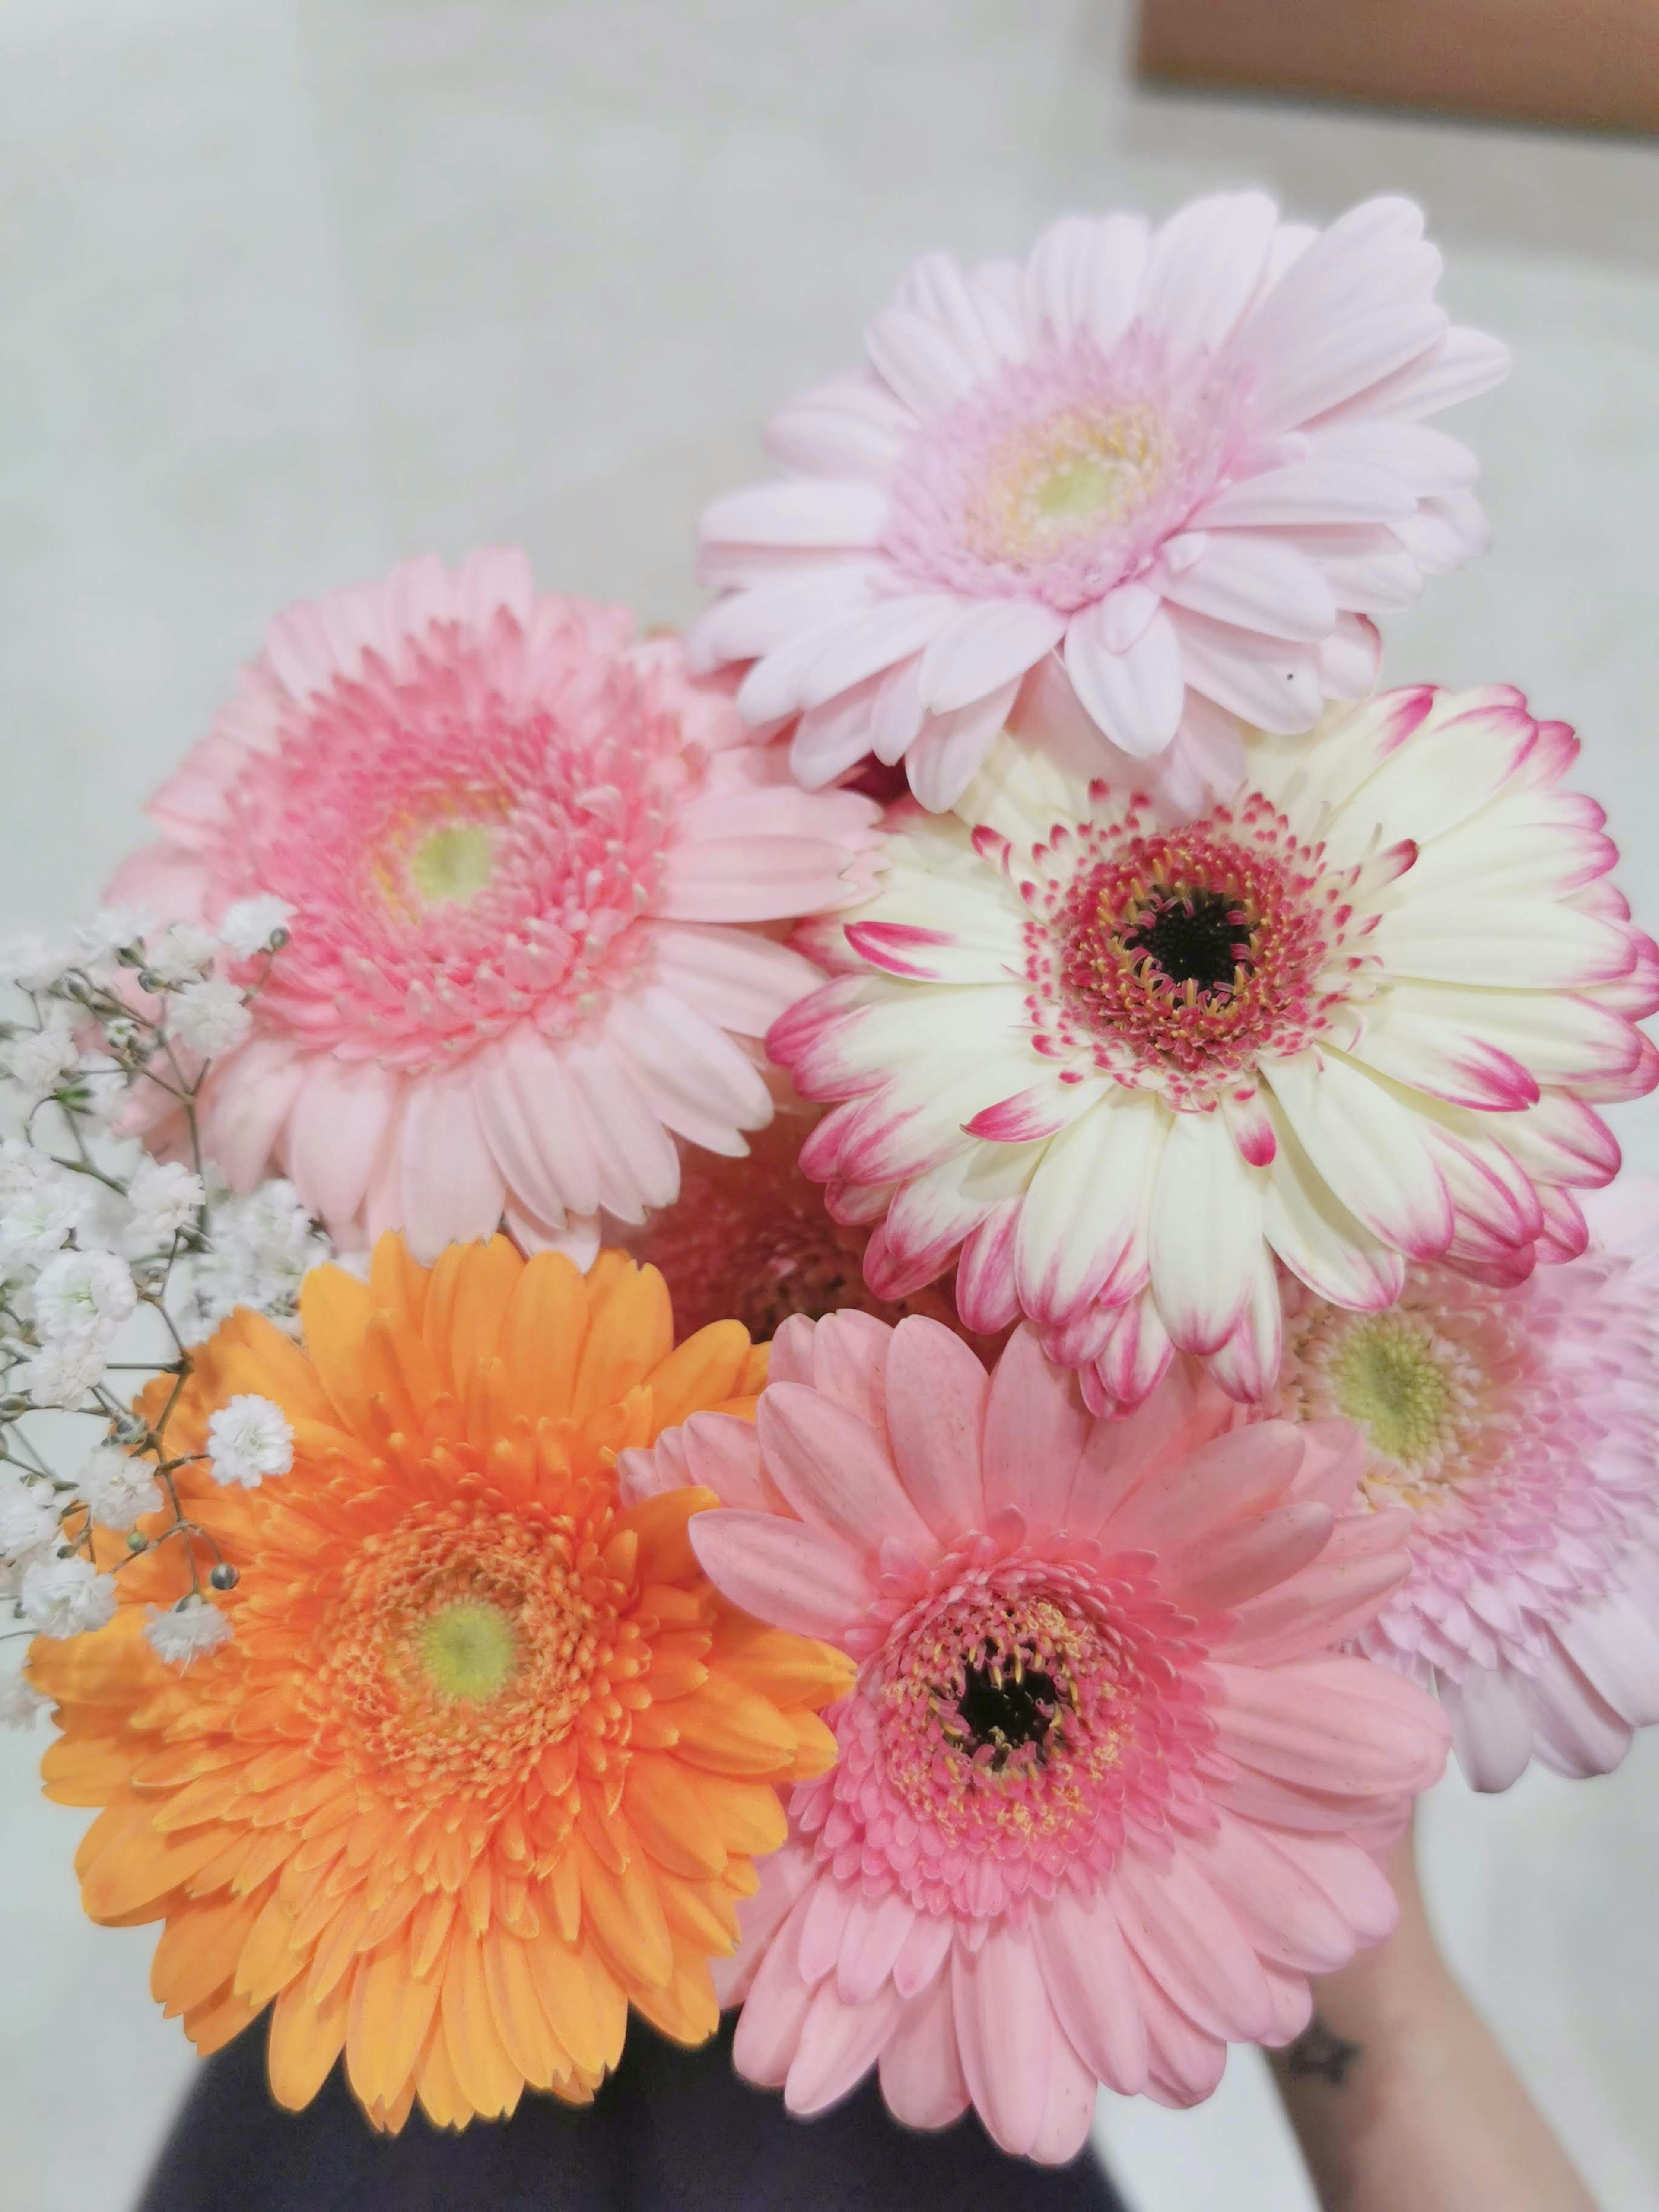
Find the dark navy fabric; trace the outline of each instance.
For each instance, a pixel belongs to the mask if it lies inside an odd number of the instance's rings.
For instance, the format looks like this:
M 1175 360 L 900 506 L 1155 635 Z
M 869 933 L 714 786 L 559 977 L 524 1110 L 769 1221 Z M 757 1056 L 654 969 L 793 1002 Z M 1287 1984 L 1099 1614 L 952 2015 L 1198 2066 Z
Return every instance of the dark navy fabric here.
M 1125 2212 L 1088 2150 L 1068 2168 L 1048 2172 L 1000 2154 L 972 2117 L 941 2134 L 914 2134 L 890 2121 L 872 2081 L 839 2109 L 808 2124 L 791 2120 L 777 2094 L 751 2090 L 730 2069 L 728 2033 L 699 2053 L 673 2048 L 634 2021 L 623 2066 L 591 2108 L 572 2109 L 529 2092 L 509 2123 L 476 2122 L 459 2136 L 431 2130 L 416 2109 L 398 2138 L 377 2137 L 362 2119 L 337 2069 L 316 2102 L 300 2116 L 279 2112 L 264 2087 L 263 2031 L 247 2033 L 204 2065 L 143 2198 L 138 2212 Z

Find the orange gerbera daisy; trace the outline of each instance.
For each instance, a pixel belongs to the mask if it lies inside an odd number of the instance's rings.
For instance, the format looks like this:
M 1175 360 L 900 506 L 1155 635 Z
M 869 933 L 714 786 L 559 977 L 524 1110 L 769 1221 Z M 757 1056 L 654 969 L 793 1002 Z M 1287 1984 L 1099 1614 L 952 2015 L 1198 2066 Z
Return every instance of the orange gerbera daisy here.
M 106 1924 L 162 1920 L 152 1989 L 207 2054 L 271 2006 L 268 2068 L 276 2099 L 296 2109 L 314 2096 L 343 2050 L 351 2087 L 378 2127 L 400 2128 L 415 2099 L 441 2125 L 512 2112 L 526 2083 L 583 2102 L 621 2056 L 629 2001 L 669 2037 L 699 2043 L 719 2017 L 707 1960 L 734 1947 L 738 1903 L 757 1886 L 750 1860 L 785 1838 L 778 1785 L 828 1767 L 835 1743 L 815 1711 L 849 1686 L 849 1665 L 825 1646 L 761 1626 L 718 1598 L 695 1563 L 684 1523 L 714 1497 L 693 1489 L 622 1509 L 614 1458 L 703 1408 L 750 1416 L 766 1360 L 736 1322 L 714 1323 L 673 1350 L 670 1298 L 657 1271 L 605 1253 L 586 1278 L 556 1254 L 523 1260 L 504 1239 L 450 1249 L 427 1272 L 388 1236 L 366 1285 L 331 1267 L 308 1276 L 301 1298 L 306 1352 L 255 1315 L 239 1311 L 207 1346 L 167 1431 L 193 1450 L 214 1407 L 249 1391 L 280 1404 L 295 1430 L 293 1472 L 246 1492 L 189 1468 L 179 1484 L 186 1513 L 242 1577 L 224 1599 L 234 1639 L 179 1672 L 161 1663 L 142 1635 L 149 1604 L 177 1598 L 190 1580 L 179 1537 L 124 1566 L 118 1615 L 100 1632 L 34 1648 L 33 1679 L 60 1704 L 45 1771 L 52 1797 L 102 1808 L 76 1858 L 88 1913 Z

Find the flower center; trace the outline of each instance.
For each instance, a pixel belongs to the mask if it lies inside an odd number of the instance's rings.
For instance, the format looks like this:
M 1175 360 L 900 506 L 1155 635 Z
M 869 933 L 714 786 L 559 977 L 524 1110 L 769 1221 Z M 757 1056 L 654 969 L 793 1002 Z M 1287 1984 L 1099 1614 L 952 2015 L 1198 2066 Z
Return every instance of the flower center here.
M 416 891 L 428 905 L 469 901 L 487 887 L 493 873 L 494 841 L 491 830 L 480 823 L 450 823 L 430 830 L 416 846 L 409 863 L 409 877 Z
M 1148 407 L 1133 406 L 1117 411 L 1073 408 L 1027 428 L 992 453 L 982 491 L 967 518 L 969 541 L 985 559 L 1018 566 L 1045 559 L 1127 521 L 1156 491 L 1164 448 L 1157 417 Z
M 1359 1429 L 1367 1446 L 1363 1486 L 1372 1503 L 1423 1510 L 1454 1505 L 1461 1493 L 1478 1485 L 1513 1443 L 1528 1393 L 1522 1331 L 1506 1322 L 1500 1305 L 1471 1297 L 1465 1310 L 1443 1304 L 1434 1295 L 1433 1277 L 1413 1273 L 1398 1304 L 1381 1313 L 1354 1313 L 1313 1300 L 1286 1316 L 1280 1395 L 1283 1412 L 1292 1419 L 1346 1419 Z
M 1414 1317 L 1391 1313 L 1370 1316 L 1348 1328 L 1344 1344 L 1330 1364 L 1332 1394 L 1340 1413 L 1364 1429 L 1376 1449 L 1408 1468 L 1424 1462 L 1441 1446 L 1455 1400 L 1452 1381 L 1440 1358 L 1432 1331 Z
M 1146 902 L 1117 936 L 1121 952 L 1139 966 L 1147 988 L 1194 986 L 1190 997 L 1233 991 L 1254 968 L 1256 948 L 1247 909 L 1228 894 L 1206 888 L 1186 889 L 1154 884 Z
M 1037 1759 L 1042 1759 L 1044 1741 L 1058 1712 L 1061 1696 L 1051 1674 L 1039 1668 L 1026 1669 L 1018 1645 L 1006 1669 L 1002 1653 L 988 1645 L 983 1662 L 968 1662 L 963 1668 L 964 1686 L 956 1709 L 964 1727 L 959 1735 L 946 1719 L 943 1724 L 947 1738 L 971 1747 L 970 1756 L 988 1748 L 993 1771 L 999 1771 L 1012 1752 L 1028 1744 L 1036 1745 Z
M 857 1838 L 866 1891 L 890 1883 L 921 1908 L 992 1917 L 1027 1891 L 1048 1896 L 1077 1863 L 1101 1876 L 1114 1864 L 1129 1821 L 1161 1823 L 1161 1808 L 1214 1732 L 1191 1668 L 1205 1657 L 1183 1621 L 1130 1561 L 996 1554 L 988 1537 L 969 1538 L 935 1569 L 927 1589 L 896 1622 L 836 1723 L 841 1763 L 817 1789 L 822 1808 L 805 1820 L 823 1856 Z M 824 1825 L 831 1800 L 843 1809 L 836 1824 Z
M 441 1696 L 482 1704 L 498 1695 L 518 1669 L 518 1640 L 512 1619 L 499 1606 L 483 1601 L 462 1598 L 428 1615 L 416 1638 L 421 1664 L 429 1682 Z
M 644 1655 L 636 1628 L 621 1617 L 629 1593 L 596 1556 L 610 1536 L 611 1509 L 602 1502 L 575 1516 L 537 1507 L 508 1513 L 470 1484 L 458 1494 L 417 1507 L 391 1529 L 367 1537 L 344 1564 L 324 1620 L 311 1693 L 312 1715 L 328 1760 L 370 1770 L 412 1804 L 441 1789 L 477 1797 L 522 1783 L 544 1752 L 581 1725 L 585 1740 L 626 1744 L 629 1714 L 609 1696 L 612 1680 L 637 1670 Z
M 1214 1088 L 1267 1049 L 1299 1043 L 1334 999 L 1316 994 L 1321 972 L 1340 938 L 1345 908 L 1334 916 L 1316 867 L 1294 846 L 1275 852 L 1285 827 L 1263 800 L 1251 800 L 1235 823 L 1228 811 L 1175 835 L 1131 835 L 1114 846 L 1100 839 L 1061 898 L 1050 926 L 1062 999 L 1100 1065 L 1123 1080 L 1162 1087 L 1176 1105 L 1206 1103 Z

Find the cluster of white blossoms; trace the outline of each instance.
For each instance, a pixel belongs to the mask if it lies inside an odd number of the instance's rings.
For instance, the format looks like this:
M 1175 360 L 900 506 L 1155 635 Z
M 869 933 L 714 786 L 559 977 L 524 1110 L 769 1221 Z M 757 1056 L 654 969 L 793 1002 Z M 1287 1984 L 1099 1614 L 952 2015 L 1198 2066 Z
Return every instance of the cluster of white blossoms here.
M 145 1633 L 159 1658 L 181 1667 L 227 1640 L 232 1626 L 210 1593 L 234 1586 L 236 1571 L 198 1544 L 173 1477 L 199 1455 L 219 1482 L 250 1485 L 289 1469 L 293 1443 L 283 1415 L 266 1401 L 244 1397 L 222 1414 L 203 1455 L 170 1447 L 167 1425 L 199 1343 L 235 1305 L 252 1305 L 292 1328 L 298 1281 L 329 1248 L 290 1186 L 276 1182 L 234 1197 L 200 1152 L 195 1104 L 215 1057 L 246 1040 L 265 970 L 285 943 L 291 910 L 275 898 L 232 907 L 214 929 L 183 921 L 161 929 L 134 908 L 106 908 L 63 945 L 31 935 L 0 948 L 0 986 L 7 987 L 12 1018 L 0 1021 L 0 1604 L 10 1607 L 17 1645 L 31 1633 L 64 1638 L 100 1628 L 112 1616 L 122 1564 L 159 1544 L 182 1540 L 191 1562 L 191 1590 L 175 1607 L 152 1610 Z M 147 1106 L 158 1089 L 167 1094 L 184 1137 L 178 1158 L 150 1157 L 129 1132 L 140 1086 Z M 26 1725 L 43 1704 L 21 1671 L 0 1670 L 0 1725 Z M 218 971 L 259 963 L 251 988 Z

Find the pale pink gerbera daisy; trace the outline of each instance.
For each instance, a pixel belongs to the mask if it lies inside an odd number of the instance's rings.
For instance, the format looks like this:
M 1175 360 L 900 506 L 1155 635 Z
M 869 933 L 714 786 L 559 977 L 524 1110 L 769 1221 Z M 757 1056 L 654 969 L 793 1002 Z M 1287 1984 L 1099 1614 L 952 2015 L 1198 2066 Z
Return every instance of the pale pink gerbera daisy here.
M 1115 779 L 1182 735 L 1180 777 L 1226 790 L 1237 775 L 1236 717 L 1279 732 L 1310 729 L 1328 696 L 1355 697 L 1375 680 L 1374 614 L 1399 609 L 1485 543 L 1472 455 L 1421 419 L 1501 379 L 1508 359 L 1497 341 L 1451 326 L 1432 297 L 1442 264 L 1410 202 L 1383 198 L 1355 208 L 1324 233 L 1280 221 L 1272 200 L 1256 192 L 1196 201 L 1152 232 L 1136 216 L 1064 220 L 1042 236 L 1027 261 L 964 271 L 944 254 L 921 261 L 866 334 L 866 368 L 804 395 L 773 422 L 768 441 L 786 477 L 716 501 L 702 521 L 705 579 L 726 592 L 691 634 L 702 665 L 752 660 L 738 702 L 757 725 L 799 714 L 791 757 L 804 784 L 827 784 L 865 753 L 907 763 L 912 788 L 931 810 L 951 805 L 985 757 L 1028 670 L 1058 655 L 1103 748 L 1093 772 Z
M 726 691 L 688 679 L 676 641 L 637 641 L 626 611 L 537 595 L 523 555 L 488 550 L 452 573 L 430 558 L 277 617 L 232 703 L 149 809 L 166 837 L 125 864 L 111 895 L 142 901 L 164 920 L 215 922 L 234 902 L 274 895 L 293 907 L 292 936 L 254 1003 L 254 1034 L 213 1066 L 200 1102 L 205 1149 L 239 1188 L 279 1167 L 337 1236 L 350 1242 L 400 1227 L 419 1256 L 493 1232 L 502 1216 L 523 1245 L 561 1244 L 586 1265 L 597 1248 L 599 1212 L 633 1224 L 676 1195 L 680 1169 L 673 1135 L 734 1155 L 772 1111 L 751 1043 L 817 976 L 763 926 L 837 907 L 870 888 L 877 806 L 849 793 L 800 793 L 782 766 L 748 745 Z M 231 963 L 233 980 L 255 981 L 264 963 Z
M 689 1522 L 692 1546 L 716 1587 L 746 1612 L 837 1644 L 860 1662 L 855 1689 L 830 1713 L 840 1759 L 823 1782 L 793 1792 L 790 1839 L 767 1865 L 721 1997 L 744 2004 L 733 2051 L 738 2069 L 807 2115 L 832 2104 L 878 2063 L 888 2106 L 912 2125 L 945 2125 L 972 2103 L 1004 2148 L 1048 2162 L 1073 2156 L 1086 2135 L 1097 2082 L 1187 2105 L 1214 2088 L 1230 2039 L 1285 2043 L 1307 2023 L 1310 1973 L 1331 1970 L 1392 1926 L 1395 1905 L 1374 1858 L 1445 1761 L 1446 1721 L 1420 1690 L 1333 1646 L 1367 1622 L 1404 1572 L 1406 1516 L 1351 1512 L 1359 1446 L 1348 1427 L 1263 1423 L 1230 1432 L 1227 1401 L 1182 1373 L 1133 1418 L 1100 1423 L 1022 1329 L 988 1376 L 969 1348 L 935 1322 L 844 1314 L 781 1330 L 756 1423 L 700 1416 L 621 1467 L 629 1495 L 699 1482 L 722 1501 Z
M 1334 1305 L 1369 1310 L 1394 1304 L 1409 1262 L 1437 1259 L 1521 1280 L 1538 1258 L 1571 1258 L 1586 1237 L 1572 1189 L 1609 1181 L 1620 1153 L 1591 1103 L 1651 1089 L 1659 1059 L 1632 1020 L 1659 1006 L 1659 957 L 1606 878 L 1615 855 L 1594 803 L 1561 787 L 1577 747 L 1565 725 L 1534 721 L 1518 692 L 1495 687 L 1466 695 L 1401 690 L 1333 714 L 1308 741 L 1246 734 L 1246 776 L 1232 797 L 1172 830 L 1138 795 L 1067 784 L 1035 757 L 1005 745 L 956 816 L 913 815 L 890 836 L 884 889 L 846 921 L 808 926 L 811 943 L 849 971 L 786 1014 L 768 1042 L 805 1097 L 839 1102 L 802 1149 L 838 1216 L 881 1221 L 866 1255 L 866 1279 L 888 1298 L 914 1291 L 958 1259 L 956 1295 L 968 1326 L 989 1330 L 1024 1313 L 1054 1358 L 1083 1370 L 1091 1404 L 1135 1403 L 1179 1349 L 1206 1358 L 1237 1396 L 1259 1399 L 1279 1370 L 1280 1318 L 1274 1259 Z
M 1294 1419 L 1348 1418 L 1366 1439 L 1363 1491 L 1372 1504 L 1410 1510 L 1413 1572 L 1358 1637 L 1358 1649 L 1437 1690 L 1449 1713 L 1459 1762 L 1477 1789 L 1506 1789 L 1535 1754 L 1557 1771 L 1577 1777 L 1607 1771 L 1623 1759 L 1635 1728 L 1659 1719 L 1659 1183 L 1626 1177 L 1585 1208 L 1597 1240 L 1583 1257 L 1512 1289 L 1483 1286 L 1440 1268 L 1412 1271 L 1397 1306 L 1384 1315 L 1347 1314 L 1286 1285 L 1285 1356 L 1272 1409 Z

